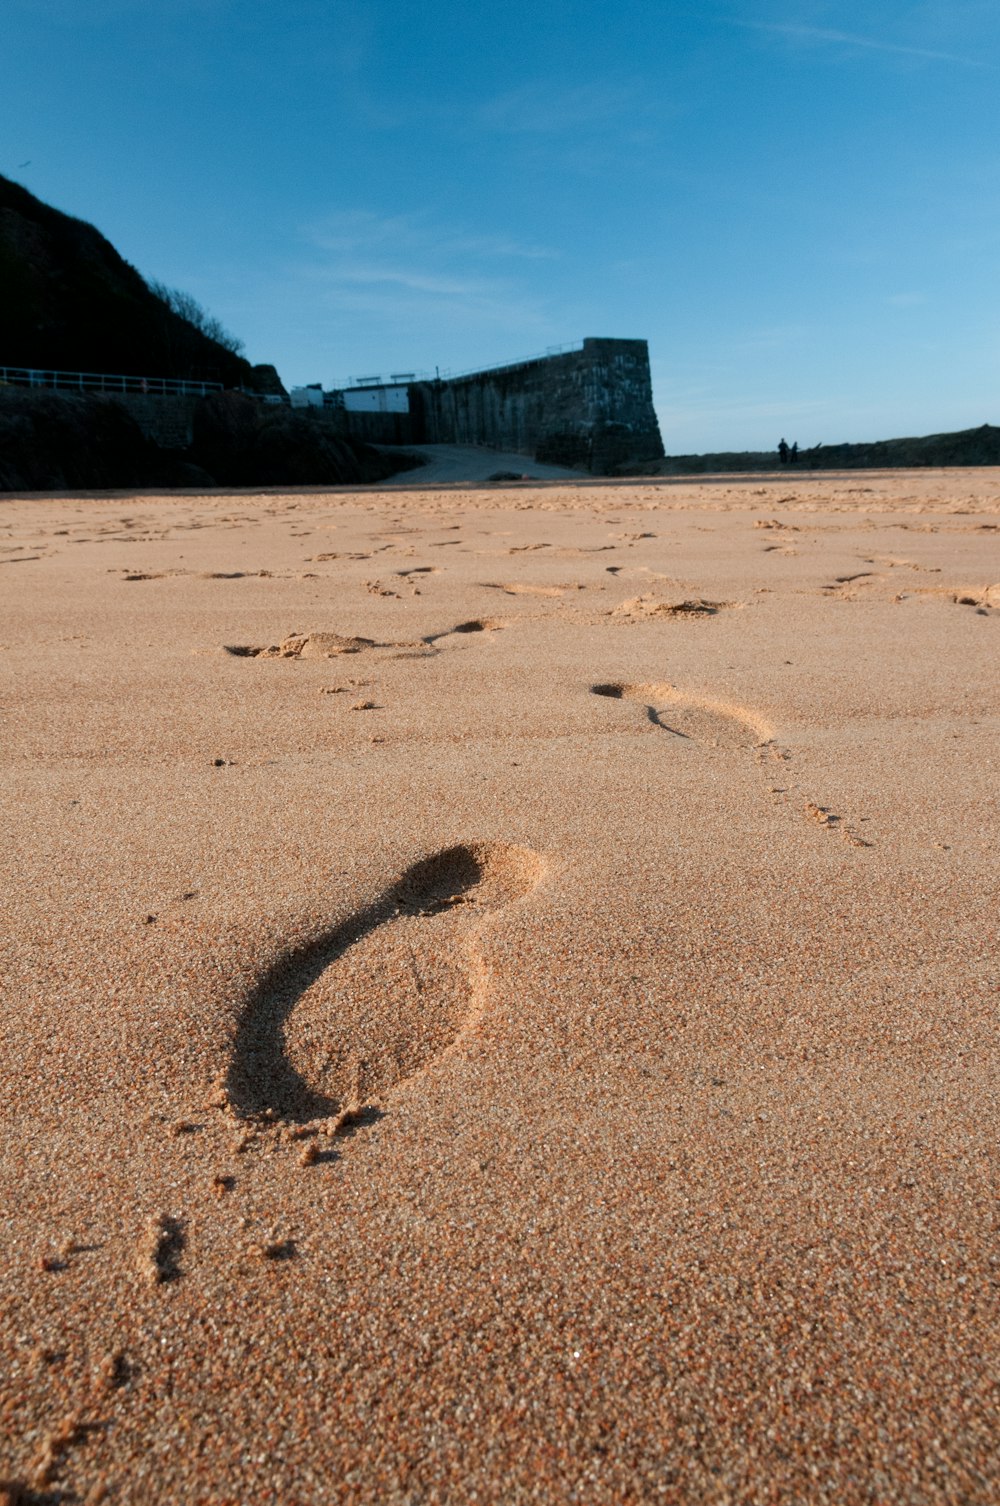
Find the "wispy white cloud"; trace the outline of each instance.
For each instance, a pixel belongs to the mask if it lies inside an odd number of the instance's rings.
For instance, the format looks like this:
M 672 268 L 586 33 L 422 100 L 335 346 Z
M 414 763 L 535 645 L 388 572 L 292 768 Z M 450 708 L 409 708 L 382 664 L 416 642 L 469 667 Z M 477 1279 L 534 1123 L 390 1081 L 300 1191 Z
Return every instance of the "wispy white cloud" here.
M 854 49 L 871 50 L 929 61 L 945 62 L 975 69 L 993 68 L 987 61 L 937 49 L 920 47 L 834 29 L 787 23 L 768 23 L 733 20 L 732 24 L 744 29 L 783 35 L 812 45 L 832 45 Z
M 487 257 L 506 257 L 529 260 L 556 260 L 562 255 L 559 251 L 543 246 L 521 243 L 512 237 L 504 235 L 485 236 L 469 235 L 455 235 L 449 243 L 453 253 Z
M 515 324 L 541 326 L 545 321 L 541 300 L 510 280 L 500 278 L 447 276 L 428 272 L 419 267 L 397 263 L 372 265 L 341 262 L 333 264 L 313 264 L 300 270 L 300 275 L 312 285 L 323 305 L 408 321 L 438 319 L 460 322 L 499 322 L 509 317 Z
M 476 124 L 488 130 L 520 134 L 555 134 L 603 124 L 614 118 L 637 113 L 639 81 L 592 83 L 561 89 L 544 80 L 534 80 L 484 102 L 475 113 Z
M 305 234 L 313 245 L 335 253 L 374 254 L 389 250 L 406 252 L 440 260 L 466 257 L 538 260 L 556 259 L 559 253 L 551 248 L 523 241 L 508 233 L 481 234 L 435 224 L 426 216 L 414 214 L 386 215 L 367 210 L 352 210 L 329 215 Z
M 329 280 L 346 286 L 401 287 L 414 292 L 457 297 L 473 296 L 489 290 L 493 285 L 484 281 L 436 276 L 416 269 L 394 266 L 359 265 L 341 264 L 329 270 Z
M 503 230 L 483 233 L 436 222 L 428 213 L 387 214 L 361 208 L 328 215 L 302 233 L 310 254 L 295 266 L 293 276 L 313 289 L 312 295 L 324 308 L 371 321 L 372 325 L 410 331 L 487 328 L 521 330 L 533 339 L 552 334 L 545 299 L 525 280 L 526 264 L 553 261 L 559 253 Z
M 513 333 L 534 345 L 552 338 L 552 320 L 543 302 L 521 288 L 483 284 L 428 286 L 419 278 L 401 274 L 394 280 L 363 282 L 331 281 L 320 292 L 311 294 L 314 305 L 335 314 L 338 322 L 362 320 L 365 345 L 374 337 L 398 353 L 402 363 L 425 364 L 429 353 L 452 341 L 456 333 L 465 338 L 478 331 L 487 333 L 491 338 L 499 332 L 505 337 Z

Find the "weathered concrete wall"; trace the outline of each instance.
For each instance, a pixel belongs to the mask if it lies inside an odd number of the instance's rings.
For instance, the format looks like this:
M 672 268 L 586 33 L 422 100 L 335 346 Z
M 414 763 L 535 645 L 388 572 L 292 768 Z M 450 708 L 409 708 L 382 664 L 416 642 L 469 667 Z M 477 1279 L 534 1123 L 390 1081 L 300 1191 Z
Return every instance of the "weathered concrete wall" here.
M 447 443 L 480 445 L 529 455 L 536 459 L 606 475 L 618 463 L 661 458 L 664 452 L 653 402 L 647 342 L 589 337 L 580 349 L 451 380 L 417 383 L 409 387 L 410 415 L 348 413 L 347 418 L 351 436 L 378 443 Z
M 353 439 L 372 444 L 407 445 L 415 442 L 412 413 L 374 412 L 349 412 L 343 409 L 333 410 L 328 408 L 323 410 L 324 416 L 331 412 L 338 413 L 338 430 Z

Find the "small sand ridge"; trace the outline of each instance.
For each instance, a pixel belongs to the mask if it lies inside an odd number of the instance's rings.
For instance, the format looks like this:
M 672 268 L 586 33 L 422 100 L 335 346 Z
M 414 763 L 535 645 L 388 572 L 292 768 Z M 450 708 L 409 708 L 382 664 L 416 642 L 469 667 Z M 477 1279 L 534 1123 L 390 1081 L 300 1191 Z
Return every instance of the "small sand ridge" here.
M 733 607 L 735 603 L 724 601 L 715 601 L 699 598 L 685 599 L 678 601 L 665 601 L 650 595 L 641 595 L 622 602 L 610 611 L 609 616 L 627 622 L 641 621 L 653 618 L 705 618 L 715 616 L 722 610 Z
M 300 659 L 336 657 L 345 654 L 354 654 L 377 646 L 373 639 L 322 632 L 305 634 L 297 633 L 288 635 L 277 644 L 266 646 L 235 644 L 224 645 L 225 653 L 238 657 Z

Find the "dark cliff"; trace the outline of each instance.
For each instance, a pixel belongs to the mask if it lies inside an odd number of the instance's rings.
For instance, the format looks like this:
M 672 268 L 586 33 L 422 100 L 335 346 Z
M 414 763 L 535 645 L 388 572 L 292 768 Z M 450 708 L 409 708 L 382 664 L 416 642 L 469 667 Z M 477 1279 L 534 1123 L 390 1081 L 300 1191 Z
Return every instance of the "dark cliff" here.
M 227 391 L 204 398 L 127 394 L 115 398 L 0 384 L 0 491 L 55 489 L 282 484 L 357 484 L 382 479 L 407 465 L 409 457 L 389 459 L 303 415 Z M 285 392 L 273 366 L 254 366 L 169 305 L 184 295 L 159 296 L 95 227 L 44 204 L 19 185 L 0 176 L 0 365 L 50 372 L 82 372 L 209 382 L 280 396 Z
M 46 205 L 21 186 L 0 175 L 0 364 L 39 369 L 154 376 L 221 382 L 225 386 L 254 385 L 250 364 L 173 312 L 95 227 Z

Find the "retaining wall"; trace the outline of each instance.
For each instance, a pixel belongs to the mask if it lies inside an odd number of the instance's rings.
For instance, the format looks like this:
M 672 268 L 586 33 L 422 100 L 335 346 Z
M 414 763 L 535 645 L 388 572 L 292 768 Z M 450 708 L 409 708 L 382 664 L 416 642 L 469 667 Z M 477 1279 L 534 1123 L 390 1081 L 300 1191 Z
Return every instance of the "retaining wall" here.
M 160 396 L 136 394 L 84 394 L 105 401 L 117 403 L 129 412 L 144 435 L 162 447 L 170 449 L 185 449 L 191 444 L 193 435 L 193 418 L 195 407 L 201 399 L 195 395 Z M 72 401 L 80 396 L 74 392 L 42 387 L 34 388 L 0 385 L 0 403 L 20 404 L 27 400 L 47 400 L 55 397 Z

